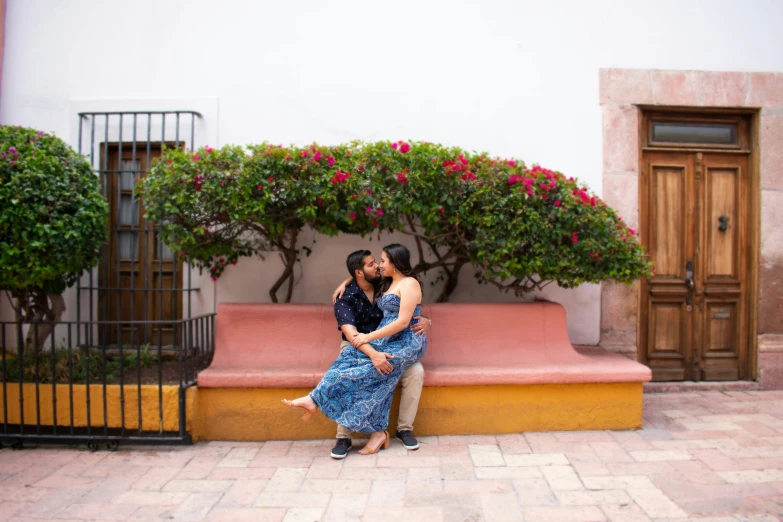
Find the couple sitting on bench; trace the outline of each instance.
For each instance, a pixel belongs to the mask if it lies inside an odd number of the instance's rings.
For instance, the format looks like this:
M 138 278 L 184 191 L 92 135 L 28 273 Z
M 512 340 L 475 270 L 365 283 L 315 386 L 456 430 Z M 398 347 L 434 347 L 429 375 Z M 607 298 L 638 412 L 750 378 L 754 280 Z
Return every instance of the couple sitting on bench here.
M 423 383 L 423 367 L 419 362 L 425 351 L 430 320 L 420 315 L 422 293 L 421 284 L 412 274 L 409 251 L 404 245 L 392 244 L 383 248 L 379 265 L 368 250 L 361 250 L 348 255 L 347 265 L 351 278 L 345 281 L 335 294 L 334 312 L 343 337 L 340 354 L 320 382 L 310 394 L 292 401 L 282 400 L 289 408 L 306 410 L 302 418 L 305 422 L 319 409 L 328 417 L 338 423 L 337 442 L 331 453 L 334 459 L 344 459 L 352 446 L 351 431 L 370 433 L 370 439 L 359 454 L 372 454 L 389 446 L 388 421 L 393 395 L 398 382 L 402 381 L 403 390 L 396 436 L 408 450 L 415 450 L 420 446 L 411 433 Z

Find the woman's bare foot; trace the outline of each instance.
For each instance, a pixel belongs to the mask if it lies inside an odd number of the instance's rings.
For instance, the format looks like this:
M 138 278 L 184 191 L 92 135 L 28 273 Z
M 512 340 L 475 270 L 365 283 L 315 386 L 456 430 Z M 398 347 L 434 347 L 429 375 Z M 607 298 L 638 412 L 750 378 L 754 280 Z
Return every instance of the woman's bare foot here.
M 379 451 L 382 447 L 385 449 L 389 447 L 389 435 L 385 430 L 372 433 L 367 443 L 363 449 L 359 451 L 359 454 L 366 455 L 373 454 Z
M 296 407 L 300 407 L 305 409 L 309 411 L 315 411 L 318 407 L 314 401 L 311 396 L 308 395 L 295 399 L 291 402 L 292 406 Z
M 286 406 L 292 409 L 298 409 L 306 411 L 302 417 L 301 417 L 303 421 L 307 422 L 317 410 L 318 406 L 311 397 L 309 395 L 290 401 L 284 398 L 282 401 Z

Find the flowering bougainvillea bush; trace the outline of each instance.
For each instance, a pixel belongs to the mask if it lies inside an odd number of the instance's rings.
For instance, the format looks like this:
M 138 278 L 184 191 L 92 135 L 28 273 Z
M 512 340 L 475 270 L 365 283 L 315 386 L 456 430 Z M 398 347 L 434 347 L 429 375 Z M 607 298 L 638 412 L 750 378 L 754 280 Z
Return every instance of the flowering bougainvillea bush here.
M 208 147 L 193 151 L 168 149 L 138 186 L 150 219 L 158 222 L 170 247 L 216 278 L 240 257 L 278 252 L 285 268 L 269 293 L 275 303 L 279 288 L 287 284 L 285 301 L 291 300 L 295 263 L 310 252 L 302 233 L 309 228 L 328 235 L 343 233 L 365 235 L 383 231 L 397 231 L 415 237 L 416 273 L 438 269 L 444 282 L 438 301 L 445 301 L 457 285 L 460 271 L 467 263 L 476 266 L 478 280 L 521 295 L 554 282 L 569 289 L 582 283 L 609 280 L 628 282 L 651 275 L 652 269 L 633 231 L 610 208 L 578 181 L 536 165 L 530 168 L 518 159 L 498 158 L 426 142 L 386 141 L 370 143 L 355 142 L 337 146 L 308 145 L 303 147 L 263 144 L 242 148 L 230 146 L 215 150 Z
M 10 293 L 18 322 L 57 321 L 65 308 L 62 292 L 75 283 L 80 274 L 99 263 L 100 247 L 107 241 L 108 205 L 101 193 L 100 182 L 87 161 L 59 138 L 33 129 L 11 126 L 0 126 L 0 289 Z M 50 327 L 41 326 L 37 336 L 39 345 L 45 341 Z

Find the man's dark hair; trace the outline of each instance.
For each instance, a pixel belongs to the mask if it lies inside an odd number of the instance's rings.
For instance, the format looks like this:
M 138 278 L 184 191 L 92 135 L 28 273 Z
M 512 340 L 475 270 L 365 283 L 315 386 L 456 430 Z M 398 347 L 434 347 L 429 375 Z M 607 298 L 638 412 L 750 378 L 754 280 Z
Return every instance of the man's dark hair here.
M 365 258 L 372 255 L 369 250 L 359 250 L 350 254 L 347 258 L 346 264 L 351 277 L 355 279 L 356 275 L 354 271 L 363 269 L 363 262 Z

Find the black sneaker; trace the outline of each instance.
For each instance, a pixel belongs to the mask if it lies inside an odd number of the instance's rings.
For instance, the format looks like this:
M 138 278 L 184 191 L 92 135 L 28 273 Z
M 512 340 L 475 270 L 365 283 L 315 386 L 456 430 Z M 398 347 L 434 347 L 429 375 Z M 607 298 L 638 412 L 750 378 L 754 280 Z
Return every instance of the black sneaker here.
M 419 444 L 417 440 L 410 431 L 406 430 L 396 432 L 396 438 L 400 440 L 405 448 L 408 450 L 415 450 L 419 448 Z
M 349 451 L 352 447 L 352 443 L 351 439 L 339 438 L 331 452 L 331 457 L 335 459 L 344 459 L 347 455 Z

